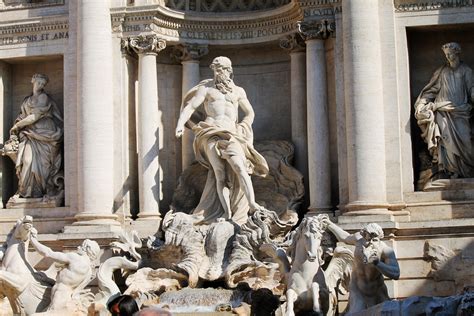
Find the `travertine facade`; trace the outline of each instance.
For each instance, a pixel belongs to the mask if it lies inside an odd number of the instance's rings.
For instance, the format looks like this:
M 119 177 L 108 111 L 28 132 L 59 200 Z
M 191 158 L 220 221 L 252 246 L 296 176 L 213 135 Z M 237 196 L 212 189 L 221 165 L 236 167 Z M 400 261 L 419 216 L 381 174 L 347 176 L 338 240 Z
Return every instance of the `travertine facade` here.
M 23 100 L 31 91 L 31 75 L 45 73 L 51 80 L 46 90 L 56 102 L 64 120 L 63 166 L 64 170 L 64 207 L 4 209 L 0 210 L 0 233 L 4 241 L 16 219 L 28 214 L 34 217 L 39 240 L 54 249 L 71 249 L 87 238 L 96 239 L 101 246 L 107 246 L 112 238 L 116 238 L 121 224 L 130 223 L 142 237 L 156 233 L 161 219 L 170 208 L 179 177 L 192 162 L 192 134 L 185 130 L 182 142 L 174 137 L 183 94 L 213 72 L 207 67 L 217 55 L 231 58 L 235 83 L 244 89 L 255 113 L 253 128 L 256 146 L 263 141 L 291 141 L 294 145 L 295 167 L 303 174 L 306 194 L 300 215 L 329 214 L 345 231 L 356 232 L 368 222 L 377 222 L 385 230 L 385 243 L 395 251 L 400 267 L 400 279 L 386 281 L 389 297 L 403 298 L 413 295 L 454 295 L 459 287 L 456 278 L 431 278 L 431 261 L 426 259 L 424 246 L 427 241 L 468 257 L 474 256 L 474 178 L 447 179 L 442 191 L 435 187 L 425 192 L 420 184 L 431 161 L 415 117 L 415 102 L 435 70 L 446 62 L 440 47 L 447 42 L 458 42 L 463 50 L 460 58 L 467 65 L 474 66 L 474 45 L 471 41 L 474 21 L 474 5 L 472 1 L 365 0 L 261 1 L 253 7 L 244 1 L 203 1 L 199 8 L 191 1 L 137 0 L 46 0 L 42 1 L 0 0 L 0 143 L 7 141 Z M 3 158 L 0 171 L 3 205 L 18 191 L 13 162 Z

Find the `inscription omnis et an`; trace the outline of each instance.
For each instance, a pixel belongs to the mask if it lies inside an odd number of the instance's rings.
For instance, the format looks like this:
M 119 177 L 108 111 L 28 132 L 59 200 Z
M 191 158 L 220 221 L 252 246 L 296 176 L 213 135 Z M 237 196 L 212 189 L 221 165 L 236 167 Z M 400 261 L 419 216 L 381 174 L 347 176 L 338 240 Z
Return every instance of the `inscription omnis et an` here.
M 36 34 L 22 35 L 14 36 L 0 37 L 0 46 L 8 45 L 12 45 L 26 43 L 38 42 L 64 39 L 68 39 L 68 31 L 62 32 L 48 33 Z

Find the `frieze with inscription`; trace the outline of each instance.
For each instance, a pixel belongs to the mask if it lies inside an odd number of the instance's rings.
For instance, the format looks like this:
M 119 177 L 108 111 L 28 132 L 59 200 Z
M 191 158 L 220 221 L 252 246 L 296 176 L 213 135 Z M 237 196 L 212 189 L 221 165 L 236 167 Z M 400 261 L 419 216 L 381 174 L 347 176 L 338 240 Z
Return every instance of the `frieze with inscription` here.
M 11 45 L 36 42 L 47 41 L 51 41 L 65 39 L 69 38 L 67 30 L 62 32 L 42 33 L 38 34 L 20 35 L 10 36 L 4 37 L 0 37 L 0 46 Z

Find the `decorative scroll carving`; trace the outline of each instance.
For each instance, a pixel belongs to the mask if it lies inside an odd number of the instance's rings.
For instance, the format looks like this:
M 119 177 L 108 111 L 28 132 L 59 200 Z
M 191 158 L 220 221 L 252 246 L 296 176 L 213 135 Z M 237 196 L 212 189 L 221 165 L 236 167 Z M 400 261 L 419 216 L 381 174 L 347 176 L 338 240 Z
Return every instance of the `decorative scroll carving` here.
M 139 35 L 134 37 L 130 37 L 127 44 L 123 43 L 122 47 L 128 47 L 128 49 L 132 49 L 135 53 L 140 54 L 156 54 L 162 50 L 166 48 L 166 41 L 160 38 L 154 34 L 147 35 Z
M 203 56 L 208 54 L 209 50 L 207 45 L 191 44 L 186 44 L 182 45 L 179 45 L 174 47 L 171 54 L 172 58 L 180 62 L 185 61 L 194 60 L 198 60 Z
M 298 29 L 299 31 L 306 40 L 315 39 L 322 39 L 324 40 L 328 38 L 332 35 L 335 34 L 335 30 L 336 26 L 335 21 L 332 21 L 324 19 L 326 20 L 312 21 L 301 21 L 297 23 Z
M 290 0 L 266 0 L 256 1 L 234 0 L 229 1 L 227 0 L 202 0 L 200 3 L 192 0 L 166 0 L 165 5 L 169 8 L 182 11 L 212 12 L 231 12 L 252 11 L 276 8 L 290 3 Z
M 280 40 L 280 44 L 279 42 L 280 47 L 291 52 L 296 51 L 304 51 L 306 47 L 306 46 L 305 42 L 300 33 L 294 33 L 292 34 L 287 36 L 281 39 Z

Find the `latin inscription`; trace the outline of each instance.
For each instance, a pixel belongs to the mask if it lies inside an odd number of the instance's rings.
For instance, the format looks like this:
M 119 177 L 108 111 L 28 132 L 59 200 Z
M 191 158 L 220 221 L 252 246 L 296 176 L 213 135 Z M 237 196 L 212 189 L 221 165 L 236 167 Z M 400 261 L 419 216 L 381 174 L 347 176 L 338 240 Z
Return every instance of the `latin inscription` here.
M 4 37 L 0 37 L 0 46 L 8 45 L 12 45 L 26 43 L 46 41 L 50 40 L 54 40 L 67 39 L 68 37 L 68 32 L 66 31 L 64 32 L 48 33 L 13 36 Z

